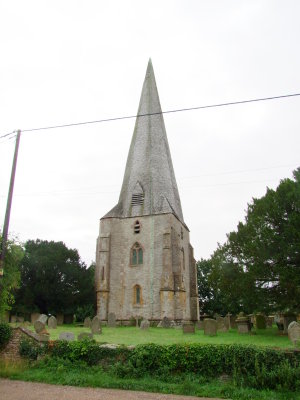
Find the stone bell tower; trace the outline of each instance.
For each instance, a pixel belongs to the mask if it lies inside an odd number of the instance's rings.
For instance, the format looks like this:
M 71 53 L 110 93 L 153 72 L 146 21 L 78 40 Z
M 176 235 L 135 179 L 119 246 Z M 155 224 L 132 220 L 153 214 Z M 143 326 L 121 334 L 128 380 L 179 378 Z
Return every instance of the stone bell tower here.
M 106 321 L 109 313 L 114 312 L 119 323 L 126 324 L 134 317 L 143 317 L 155 323 L 161 321 L 165 316 L 178 323 L 184 320 L 197 320 L 199 314 L 196 269 L 192 246 L 189 241 L 189 230 L 184 221 L 163 118 L 152 64 L 149 60 L 143 87 L 134 131 L 130 147 L 118 204 L 100 220 L 100 234 L 97 240 L 96 267 L 97 316 Z

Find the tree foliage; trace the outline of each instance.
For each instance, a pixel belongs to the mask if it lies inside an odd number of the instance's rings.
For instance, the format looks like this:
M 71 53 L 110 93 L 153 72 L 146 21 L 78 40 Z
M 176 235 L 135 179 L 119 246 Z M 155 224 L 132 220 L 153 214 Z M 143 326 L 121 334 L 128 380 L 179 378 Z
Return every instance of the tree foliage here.
M 288 179 L 282 180 L 276 190 L 267 189 L 266 195 L 259 199 L 254 199 L 248 206 L 245 222 L 238 224 L 237 231 L 228 234 L 226 243 L 218 248 L 209 260 L 201 260 L 198 264 L 198 270 L 200 277 L 204 274 L 205 278 L 199 285 L 200 300 L 203 295 L 203 311 L 212 310 L 216 312 L 220 309 L 236 312 L 242 309 L 247 312 L 289 310 L 300 311 L 300 168 L 294 174 L 294 180 Z M 209 296 L 204 297 L 207 292 Z M 204 290 L 201 285 L 205 286 Z
M 88 269 L 86 265 L 81 261 L 77 250 L 67 248 L 63 242 L 45 241 L 37 239 L 27 241 L 25 245 L 25 255 L 21 267 L 21 285 L 16 295 L 17 305 L 15 311 L 24 313 L 37 311 L 48 314 L 64 313 L 65 314 L 74 313 L 78 305 L 93 304 L 94 298 L 94 268 Z
M 5 312 L 10 310 L 15 300 L 14 295 L 14 291 L 18 288 L 20 281 L 20 264 L 24 254 L 24 251 L 21 245 L 14 240 L 8 240 L 7 245 L 6 253 L 4 263 L 4 274 L 0 281 L 0 317 L 4 315 Z M 1 246 L 1 239 L 0 244 Z

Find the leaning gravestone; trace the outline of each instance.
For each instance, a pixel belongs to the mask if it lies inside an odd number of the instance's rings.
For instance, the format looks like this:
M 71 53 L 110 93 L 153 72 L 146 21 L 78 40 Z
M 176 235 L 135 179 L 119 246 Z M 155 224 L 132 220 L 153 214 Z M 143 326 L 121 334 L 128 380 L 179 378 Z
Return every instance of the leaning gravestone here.
M 102 332 L 101 325 L 101 321 L 99 317 L 97 316 L 95 316 L 92 321 L 91 326 L 91 330 L 92 334 L 101 334 Z
M 93 334 L 91 333 L 85 332 L 81 332 L 78 336 L 78 338 L 77 336 L 78 341 L 85 339 L 93 339 Z
M 290 323 L 288 327 L 288 336 L 294 346 L 299 347 L 300 347 L 300 323 L 294 321 Z
M 45 330 L 45 326 L 47 322 L 48 316 L 44 314 L 41 314 L 37 320 L 36 320 L 34 324 L 34 328 L 37 334 Z
M 108 314 L 108 319 L 107 326 L 110 327 L 116 327 L 116 317 L 115 313 L 112 312 Z
M 92 322 L 90 317 L 86 317 L 84 320 L 84 327 L 89 328 L 91 327 L 91 324 Z
M 216 320 L 210 318 L 206 318 L 204 321 L 204 334 L 207 335 L 213 336 L 217 335 L 217 324 Z
M 143 319 L 141 322 L 140 327 L 140 329 L 145 330 L 149 329 L 150 325 L 150 323 L 147 319 Z
M 217 330 L 221 332 L 226 332 L 228 331 L 228 327 L 226 325 L 225 318 L 224 318 L 220 316 L 218 316 L 216 320 L 217 322 Z
M 184 322 L 182 326 L 183 330 L 183 333 L 186 334 L 195 334 L 195 324 L 191 322 Z
M 48 320 L 48 327 L 51 329 L 56 329 L 57 327 L 57 321 L 55 317 L 53 316 L 51 316 Z
M 62 332 L 59 336 L 59 340 L 74 341 L 75 339 L 75 337 L 74 333 L 70 332 Z

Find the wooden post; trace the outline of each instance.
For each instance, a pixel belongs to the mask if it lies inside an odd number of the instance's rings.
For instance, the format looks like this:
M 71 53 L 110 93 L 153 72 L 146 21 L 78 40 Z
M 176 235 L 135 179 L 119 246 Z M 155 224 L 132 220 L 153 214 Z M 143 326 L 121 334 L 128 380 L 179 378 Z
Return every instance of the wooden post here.
M 11 206 L 13 194 L 14 184 L 16 169 L 18 153 L 19 144 L 20 140 L 21 132 L 19 129 L 17 132 L 13 162 L 12 169 L 8 196 L 5 217 L 4 224 L 2 234 L 2 242 L 0 252 L 1 250 L 0 257 L 0 280 L 3 276 L 4 272 L 4 262 L 6 250 L 8 233 L 10 216 Z

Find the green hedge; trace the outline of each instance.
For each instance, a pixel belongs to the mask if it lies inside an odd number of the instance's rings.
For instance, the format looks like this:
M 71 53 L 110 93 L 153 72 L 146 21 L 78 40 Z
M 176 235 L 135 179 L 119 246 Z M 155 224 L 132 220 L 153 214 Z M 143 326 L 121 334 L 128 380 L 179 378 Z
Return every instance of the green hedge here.
M 141 377 L 149 375 L 156 376 L 163 380 L 172 377 L 187 374 L 192 374 L 200 377 L 213 378 L 226 374 L 230 376 L 234 384 L 250 386 L 261 389 L 265 388 L 274 389 L 282 388 L 292 390 L 300 389 L 300 353 L 266 348 L 250 345 L 212 345 L 190 344 L 158 345 L 154 344 L 140 345 L 131 350 L 125 347 L 111 348 L 101 347 L 93 340 L 71 342 L 59 341 L 50 343 L 49 351 L 52 356 L 67 359 L 73 362 L 79 362 L 83 361 L 90 365 L 102 364 L 119 377 Z

